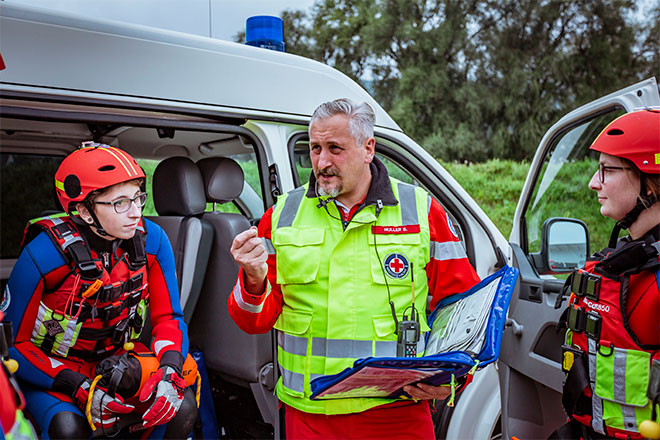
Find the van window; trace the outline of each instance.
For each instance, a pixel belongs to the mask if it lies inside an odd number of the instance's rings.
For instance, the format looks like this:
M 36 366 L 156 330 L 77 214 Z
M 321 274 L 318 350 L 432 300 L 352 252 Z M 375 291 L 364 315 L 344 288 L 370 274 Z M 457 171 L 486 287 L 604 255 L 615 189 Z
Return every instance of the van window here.
M 64 156 L 29 154 L 2 153 L 0 155 L 0 210 L 2 217 L 0 224 L 0 258 L 15 258 L 19 255 L 23 232 L 28 220 L 62 211 L 56 196 L 54 185 L 54 175 Z
M 295 140 L 294 145 L 289 145 L 293 150 L 291 155 L 294 166 L 294 181 L 298 186 L 307 183 L 312 170 L 312 165 L 309 156 L 308 140 L 304 136 Z M 386 156 L 380 153 L 376 153 L 376 156 L 383 162 L 387 169 L 390 176 L 409 184 L 419 186 L 419 182 L 414 177 L 413 173 Z M 448 214 L 464 248 L 466 248 L 465 237 L 462 228 L 455 215 L 443 204 L 443 208 Z M 436 200 L 441 201 L 437 196 Z M 377 144 L 376 148 L 379 148 Z
M 598 116 L 578 125 L 563 133 L 554 140 L 547 155 L 539 176 L 526 214 L 528 253 L 540 252 L 542 228 L 545 221 L 551 217 L 568 217 L 583 220 L 588 226 L 590 238 L 590 247 L 592 251 L 602 249 L 607 243 L 613 223 L 600 215 L 598 202 L 595 192 L 588 188 L 588 183 L 598 167 L 599 154 L 589 149 L 593 141 L 609 122 L 624 113 L 621 109 Z

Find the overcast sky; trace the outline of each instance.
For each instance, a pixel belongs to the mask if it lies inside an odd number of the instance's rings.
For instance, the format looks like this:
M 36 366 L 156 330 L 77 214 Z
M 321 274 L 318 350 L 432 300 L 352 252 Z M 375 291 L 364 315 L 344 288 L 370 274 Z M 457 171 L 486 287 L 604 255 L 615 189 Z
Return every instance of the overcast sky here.
M 307 9 L 313 4 L 314 0 L 114 0 L 4 0 L 4 3 L 18 3 L 35 7 L 46 8 L 105 19 L 122 21 L 157 27 L 231 41 L 238 32 L 245 30 L 245 23 L 247 18 L 254 15 L 272 15 L 279 16 L 284 9 Z

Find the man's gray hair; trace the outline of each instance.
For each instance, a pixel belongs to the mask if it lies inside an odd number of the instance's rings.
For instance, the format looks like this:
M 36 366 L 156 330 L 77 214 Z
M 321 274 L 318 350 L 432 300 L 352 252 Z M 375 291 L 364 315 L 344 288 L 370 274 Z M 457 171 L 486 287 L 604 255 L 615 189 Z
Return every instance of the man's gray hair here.
M 364 102 L 358 104 L 347 98 L 342 98 L 327 102 L 318 106 L 312 115 L 309 127 L 310 129 L 315 121 L 325 119 L 337 115 L 346 115 L 349 119 L 349 131 L 359 147 L 368 139 L 374 136 L 374 132 L 375 114 L 373 109 L 368 103 Z

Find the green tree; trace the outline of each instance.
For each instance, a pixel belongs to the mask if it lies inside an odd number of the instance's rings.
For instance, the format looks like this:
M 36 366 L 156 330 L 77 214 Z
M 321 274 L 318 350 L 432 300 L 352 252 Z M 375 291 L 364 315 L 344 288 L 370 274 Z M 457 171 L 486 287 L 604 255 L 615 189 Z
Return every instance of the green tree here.
M 482 161 L 495 157 L 519 160 L 531 158 L 542 135 L 560 116 L 576 106 L 636 81 L 657 70 L 660 6 L 653 9 L 653 16 L 642 25 L 629 21 L 636 4 L 630 0 L 428 0 L 324 0 L 316 2 L 308 16 L 300 11 L 285 11 L 285 33 L 293 39 L 287 50 L 332 65 L 365 85 L 402 128 L 435 156 L 444 160 Z

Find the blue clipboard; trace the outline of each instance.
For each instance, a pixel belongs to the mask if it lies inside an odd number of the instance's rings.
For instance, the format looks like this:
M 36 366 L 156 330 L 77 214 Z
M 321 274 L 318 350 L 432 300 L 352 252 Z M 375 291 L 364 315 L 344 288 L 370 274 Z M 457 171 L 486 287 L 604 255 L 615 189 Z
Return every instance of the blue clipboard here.
M 499 356 L 503 330 L 509 304 L 518 276 L 518 269 L 505 266 L 463 293 L 452 295 L 440 301 L 428 319 L 431 331 L 426 334 L 425 356 L 414 358 L 390 357 L 370 357 L 356 360 L 353 366 L 337 374 L 318 377 L 311 381 L 312 400 L 347 398 L 394 398 L 407 396 L 402 387 L 419 381 L 434 385 L 448 383 L 453 375 L 457 378 L 466 374 L 474 367 L 481 368 L 497 360 Z

